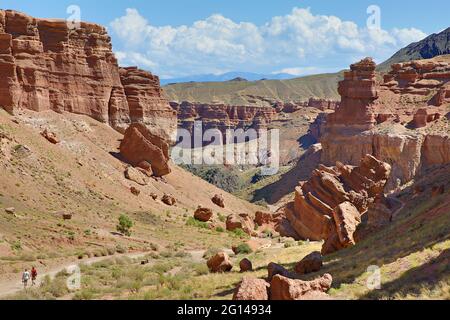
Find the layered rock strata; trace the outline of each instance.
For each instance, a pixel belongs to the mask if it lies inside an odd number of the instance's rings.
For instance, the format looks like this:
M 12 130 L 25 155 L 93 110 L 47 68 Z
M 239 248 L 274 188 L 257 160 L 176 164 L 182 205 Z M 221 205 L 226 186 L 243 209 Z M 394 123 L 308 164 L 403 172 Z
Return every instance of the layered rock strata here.
M 351 66 L 351 70 L 345 73 L 345 79 L 338 85 L 342 99 L 341 103 L 334 113 L 327 116 L 325 121 L 321 120 L 312 128 L 317 132 L 324 132 L 321 141 L 323 147 L 322 162 L 326 165 L 332 165 L 337 161 L 355 166 L 365 154 L 370 154 L 382 161 L 388 162 L 392 167 L 392 175 L 388 185 L 388 190 L 393 190 L 410 181 L 423 169 L 431 165 L 441 165 L 450 162 L 450 146 L 449 142 L 450 132 L 448 117 L 450 106 L 449 82 L 450 78 L 450 57 L 445 56 L 429 60 L 415 61 L 393 65 L 390 73 L 385 76 L 383 81 L 378 81 L 375 69 L 376 65 L 369 57 Z
M 287 206 L 285 210 L 287 219 L 300 237 L 304 239 L 317 240 L 326 240 L 322 252 L 326 254 L 355 244 L 353 236 L 357 226 L 361 223 L 361 216 L 366 213 L 370 206 L 376 199 L 384 196 L 384 189 L 390 175 L 391 169 L 390 165 L 380 161 L 367 154 L 361 161 L 358 167 L 344 165 L 338 162 L 335 167 L 326 167 L 322 165 L 312 173 L 311 179 L 306 182 L 301 182 L 295 191 L 295 198 L 293 206 Z
M 230 129 L 242 129 L 246 130 L 251 128 L 256 130 L 266 128 L 273 120 L 277 119 L 278 115 L 275 108 L 267 107 L 243 106 L 232 106 L 221 104 L 203 104 L 187 102 L 178 103 L 176 102 L 170 102 L 171 107 L 177 112 L 178 116 L 179 127 L 188 130 L 193 136 L 195 125 L 195 121 L 201 121 L 203 132 L 210 129 L 218 129 L 222 134 L 225 140 L 226 131 Z
M 176 116 L 166 100 L 162 96 L 158 77 L 136 68 L 119 69 L 117 60 L 112 51 L 111 40 L 105 28 L 95 24 L 82 22 L 79 28 L 71 28 L 65 20 L 47 19 L 39 19 L 11 10 L 0 10 L 0 106 L 12 113 L 17 107 L 38 111 L 52 110 L 58 112 L 68 112 L 86 115 L 106 124 L 123 133 L 130 123 L 139 122 L 159 128 L 166 137 L 172 136 L 176 126 Z

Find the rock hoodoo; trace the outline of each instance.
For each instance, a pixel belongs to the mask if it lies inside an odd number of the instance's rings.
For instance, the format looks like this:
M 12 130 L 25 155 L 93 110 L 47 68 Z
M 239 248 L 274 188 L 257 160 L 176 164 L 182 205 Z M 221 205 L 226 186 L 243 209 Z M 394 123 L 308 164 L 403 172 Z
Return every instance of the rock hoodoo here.
M 388 185 L 388 190 L 394 190 L 413 179 L 415 175 L 428 166 L 450 163 L 450 151 L 448 122 L 445 118 L 450 104 L 450 92 L 448 84 L 450 79 L 450 56 L 443 56 L 427 60 L 414 61 L 392 65 L 392 70 L 381 83 L 376 77 L 375 64 L 369 57 L 351 66 L 351 70 L 345 73 L 345 78 L 339 85 L 339 91 L 342 100 L 340 105 L 333 114 L 328 115 L 322 125 L 317 125 L 313 128 L 323 133 L 321 141 L 323 147 L 322 162 L 326 165 L 332 165 L 337 161 L 347 164 L 356 165 L 365 154 L 370 154 L 382 161 L 388 162 L 392 167 L 392 175 Z
M 147 72 L 134 68 L 120 69 L 116 58 L 112 52 L 111 40 L 105 28 L 95 24 L 82 22 L 80 28 L 71 29 L 65 20 L 34 18 L 22 13 L 10 10 L 0 10 L 0 105 L 11 113 L 19 107 L 36 111 L 52 110 L 58 112 L 68 112 L 87 115 L 106 124 L 123 133 L 131 122 L 140 122 L 158 129 L 168 137 L 173 135 L 176 127 L 176 115 L 162 96 L 158 78 Z

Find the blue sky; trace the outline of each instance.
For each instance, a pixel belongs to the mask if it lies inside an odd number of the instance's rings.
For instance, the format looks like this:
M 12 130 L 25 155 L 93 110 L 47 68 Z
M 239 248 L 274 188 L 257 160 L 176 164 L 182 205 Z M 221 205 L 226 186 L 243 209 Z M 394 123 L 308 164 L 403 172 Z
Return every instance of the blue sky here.
M 113 46 L 122 64 L 136 64 L 166 78 L 208 73 L 222 73 L 230 71 L 241 71 L 263 73 L 287 72 L 297 75 L 334 71 L 347 67 L 350 62 L 365 56 L 372 56 L 380 62 L 392 55 L 395 51 L 409 43 L 449 27 L 450 1 L 438 0 L 419 1 L 351 0 L 340 1 L 332 0 L 284 0 L 280 1 L 232 0 L 220 0 L 106 1 L 42 0 L 38 1 L 10 0 L 0 0 L 0 8 L 20 10 L 36 17 L 68 18 L 66 10 L 69 5 L 80 6 L 82 20 L 98 23 L 107 26 L 113 39 Z M 374 4 L 379 7 L 381 15 L 380 28 L 367 28 L 367 8 Z

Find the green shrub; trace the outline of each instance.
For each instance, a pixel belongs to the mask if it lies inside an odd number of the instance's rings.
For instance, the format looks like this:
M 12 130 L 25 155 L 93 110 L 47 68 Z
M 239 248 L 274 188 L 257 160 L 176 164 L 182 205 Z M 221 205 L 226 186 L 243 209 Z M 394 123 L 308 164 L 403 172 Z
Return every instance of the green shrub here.
M 94 293 L 92 290 L 86 289 L 84 289 L 79 292 L 78 292 L 74 295 L 73 300 L 82 300 L 86 301 L 91 300 L 94 298 Z
M 236 247 L 235 252 L 237 254 L 249 254 L 253 252 L 253 251 L 247 243 L 242 243 Z
M 120 254 L 123 254 L 127 252 L 127 249 L 121 245 L 119 244 L 117 245 L 116 246 L 116 252 Z
M 119 218 L 119 223 L 116 227 L 117 231 L 127 236 L 131 236 L 131 228 L 133 227 L 133 223 L 131 219 L 127 216 L 125 215 L 121 215 Z
M 194 267 L 194 272 L 199 276 L 209 274 L 209 271 L 208 266 L 204 263 L 200 263 L 202 264 L 196 264 Z
M 199 221 L 197 220 L 193 217 L 189 217 L 187 220 L 186 224 L 187 226 L 191 226 L 203 229 L 209 229 L 209 227 L 208 223 Z
M 11 249 L 15 251 L 21 251 L 22 249 L 22 245 L 20 240 L 16 240 L 15 242 L 11 244 Z
M 220 233 L 226 232 L 225 231 L 225 229 L 224 228 L 219 226 L 220 227 L 216 227 L 216 231 Z
M 239 228 L 237 229 L 236 229 L 231 232 L 233 235 L 242 239 L 249 238 L 250 236 L 241 229 Z

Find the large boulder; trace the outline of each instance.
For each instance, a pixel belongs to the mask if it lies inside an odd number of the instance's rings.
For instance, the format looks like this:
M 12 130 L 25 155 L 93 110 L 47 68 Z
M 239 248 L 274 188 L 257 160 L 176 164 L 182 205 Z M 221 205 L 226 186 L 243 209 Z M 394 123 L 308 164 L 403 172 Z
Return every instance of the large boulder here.
M 120 148 L 120 152 L 124 159 L 133 166 L 138 166 L 144 162 L 144 161 L 150 164 L 154 176 L 161 177 L 168 174 L 172 171 L 169 166 L 169 144 L 165 139 L 153 133 L 142 123 L 132 123 L 125 132 L 124 138 L 121 143 Z
M 148 184 L 149 182 L 149 180 L 147 176 L 139 170 L 132 167 L 128 167 L 124 172 L 125 178 L 138 184 L 144 186 Z
M 41 132 L 41 135 L 48 141 L 53 144 L 58 144 L 60 141 L 57 137 L 55 133 L 48 130 L 49 129 L 43 129 L 45 130 Z
M 224 252 L 219 252 L 207 261 L 207 265 L 210 271 L 214 273 L 221 273 L 228 272 L 232 270 L 233 266 L 228 255 Z
M 233 231 L 238 229 L 242 229 L 243 231 L 249 235 L 255 234 L 254 233 L 254 227 L 255 229 L 254 223 L 251 217 L 247 214 L 233 214 L 229 216 L 228 217 L 226 223 L 226 229 L 229 231 Z
M 4 209 L 7 214 L 14 215 L 15 213 L 15 208 L 13 207 L 9 207 L 11 208 L 6 208 Z
M 225 208 L 224 199 L 222 195 L 220 195 L 216 194 L 211 200 L 213 203 L 222 208 Z
M 133 186 L 131 187 L 130 188 L 130 192 L 135 196 L 139 196 L 141 192 L 139 189 Z
M 307 274 L 319 271 L 322 267 L 323 265 L 323 261 L 322 256 L 320 252 L 314 252 L 304 257 L 301 261 L 297 263 L 294 269 L 297 274 Z
M 307 281 L 292 279 L 290 279 L 281 275 L 275 275 L 272 280 L 270 285 L 271 289 L 270 300 L 301 300 L 305 299 L 308 300 L 316 294 L 323 297 L 324 293 L 328 292 L 331 287 L 332 283 L 332 278 L 330 274 L 326 274 L 319 278 L 312 281 Z
M 241 273 L 253 271 L 253 267 L 252 263 L 249 259 L 245 258 L 241 260 L 239 264 Z
M 291 278 L 295 276 L 295 275 L 286 269 L 282 266 L 278 264 L 272 262 L 271 264 L 270 262 L 267 268 L 268 272 L 268 276 L 267 281 L 270 282 L 272 281 L 273 277 L 277 275 L 281 275 L 285 277 Z
M 264 301 L 269 299 L 268 291 L 270 287 L 269 283 L 262 279 L 258 279 L 249 277 L 245 277 L 236 289 L 232 300 L 251 301 Z
M 171 196 L 173 195 L 164 194 L 161 200 L 163 203 L 169 206 L 173 206 L 175 205 L 177 201 L 176 201 L 175 197 Z
M 207 222 L 210 221 L 213 215 L 213 211 L 211 209 L 202 207 L 200 207 L 195 211 L 194 216 L 194 218 L 199 221 L 203 222 Z

